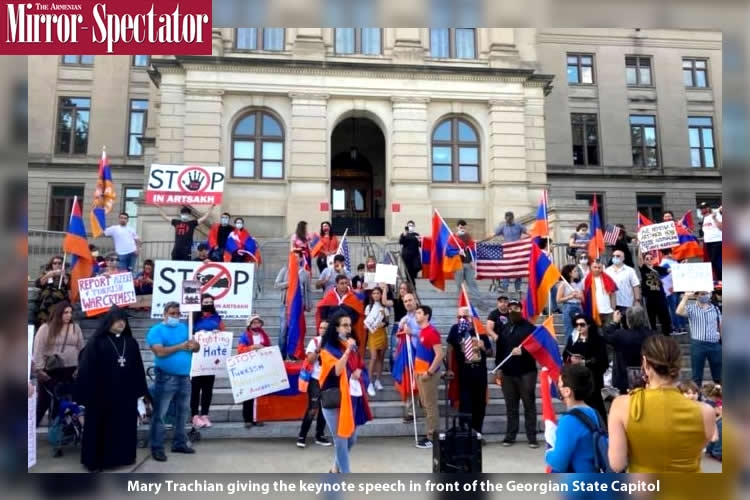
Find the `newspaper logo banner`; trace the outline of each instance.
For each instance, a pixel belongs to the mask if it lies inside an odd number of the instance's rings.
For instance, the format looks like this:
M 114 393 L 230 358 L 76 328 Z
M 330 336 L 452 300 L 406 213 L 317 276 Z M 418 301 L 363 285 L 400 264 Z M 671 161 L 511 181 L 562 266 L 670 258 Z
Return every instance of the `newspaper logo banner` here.
M 269 394 L 288 389 L 290 386 L 283 360 L 278 346 L 273 346 L 233 356 L 227 359 L 226 365 L 235 404 Z
M 220 375 L 222 376 L 226 374 L 226 360 L 231 354 L 233 339 L 233 334 L 230 332 L 214 332 L 200 331 L 195 333 L 194 338 L 200 345 L 200 350 L 192 355 L 191 369 L 190 376 L 193 377 L 207 375 Z
M 0 46 L 0 55 L 72 55 L 76 54 L 95 55 L 139 54 L 158 55 L 212 55 L 212 4 L 210 0 L 132 0 L 126 1 L 78 0 L 58 1 L 40 0 L 42 1 L 9 2 L 0 8 L 0 25 L 3 30 Z
M 97 309 L 107 309 L 114 305 L 121 306 L 132 304 L 137 301 L 135 293 L 132 273 L 127 272 L 82 279 L 78 280 L 79 291 L 81 307 L 84 312 Z
M 218 166 L 187 166 L 152 164 L 150 171 L 145 198 L 147 204 L 168 205 L 219 205 L 222 201 L 225 177 L 225 168 Z
M 654 250 L 669 248 L 679 245 L 679 240 L 674 221 L 644 226 L 638 231 L 638 238 L 641 252 L 645 253 Z
M 205 293 L 214 296 L 214 304 L 221 317 L 232 319 L 244 319 L 251 315 L 252 309 L 255 265 L 251 263 L 231 263 L 180 261 L 160 261 L 155 262 L 154 283 L 151 318 L 163 318 L 163 306 L 170 301 L 181 303 L 183 289 L 181 284 L 185 281 L 197 281 L 200 285 L 199 296 Z M 186 317 L 186 311 L 182 310 L 183 317 Z

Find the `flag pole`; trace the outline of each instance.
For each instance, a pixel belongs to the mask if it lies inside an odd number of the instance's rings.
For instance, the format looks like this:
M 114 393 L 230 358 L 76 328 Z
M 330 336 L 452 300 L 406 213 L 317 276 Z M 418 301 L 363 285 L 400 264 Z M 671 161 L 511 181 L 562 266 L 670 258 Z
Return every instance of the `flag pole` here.
M 409 387 L 411 398 L 412 410 L 415 444 L 418 443 L 417 418 L 415 406 L 414 389 L 416 382 L 411 347 L 411 333 L 407 334 L 404 330 L 404 339 L 406 343 L 409 368 L 410 383 Z
M 498 369 L 504 365 L 513 355 L 512 352 L 507 356 L 492 370 L 488 373 L 492 374 L 496 373 Z M 527 341 L 531 336 L 530 334 L 528 337 L 516 347 L 523 348 Z
M 63 251 L 63 257 L 60 278 L 58 284 L 58 288 L 61 288 L 62 286 L 63 277 L 65 276 L 65 266 L 67 257 L 67 253 Z M 71 212 L 69 220 L 68 229 L 70 228 L 70 219 L 72 219 L 73 211 L 77 205 L 77 196 L 75 194 L 73 204 L 71 208 Z
M 451 230 L 450 228 L 442 217 L 437 209 L 434 209 L 435 213 L 437 214 L 441 221 L 443 225 L 448 231 L 450 235 L 451 239 L 453 239 L 457 246 L 460 252 L 462 248 L 458 240 Z
M 463 281 L 461 284 L 462 294 L 466 297 L 467 305 L 467 306 L 472 317 L 471 322 L 473 327 L 473 320 L 474 318 L 473 313 L 473 309 L 471 305 L 470 299 L 465 287 L 465 283 Z M 475 336 L 477 340 L 481 340 L 478 332 L 476 328 L 474 328 L 475 332 Z
M 343 244 L 347 236 L 348 232 L 348 227 L 347 227 L 342 237 L 338 248 L 336 253 L 339 254 L 341 253 L 343 246 Z

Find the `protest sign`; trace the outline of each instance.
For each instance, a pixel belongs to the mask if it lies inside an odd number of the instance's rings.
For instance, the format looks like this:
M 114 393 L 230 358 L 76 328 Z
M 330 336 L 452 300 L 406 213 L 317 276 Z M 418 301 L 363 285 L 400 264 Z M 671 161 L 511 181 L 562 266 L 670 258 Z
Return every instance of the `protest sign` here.
M 284 363 L 278 346 L 272 346 L 230 357 L 225 361 L 235 404 L 269 394 L 290 388 L 290 386 Z
M 190 376 L 193 377 L 207 375 L 224 375 L 226 372 L 226 360 L 230 356 L 232 348 L 233 336 L 232 332 L 214 332 L 200 331 L 195 333 L 194 338 L 200 345 L 200 350 L 192 355 L 191 368 Z
M 132 273 L 126 272 L 109 275 L 103 275 L 91 278 L 81 279 L 78 280 L 79 291 L 81 307 L 84 312 L 97 309 L 109 309 L 112 305 L 121 306 L 136 303 L 136 298 Z
M 714 291 L 714 285 L 711 263 L 686 263 L 684 264 L 676 264 L 671 267 L 672 271 L 673 289 L 676 292 L 687 292 Z
M 171 301 L 182 303 L 182 282 L 187 281 L 198 281 L 200 285 L 199 295 L 207 293 L 214 297 L 214 304 L 219 314 L 224 318 L 235 319 L 249 317 L 252 311 L 255 265 L 251 263 L 196 262 L 190 261 L 155 261 L 155 268 L 151 318 L 162 318 L 164 304 Z M 183 309 L 183 318 L 187 315 Z
M 31 378 L 31 366 L 33 354 L 34 325 L 28 325 L 28 373 L 29 381 Z
M 375 281 L 377 283 L 384 283 L 394 285 L 396 284 L 398 275 L 398 266 L 394 265 L 384 264 L 376 264 Z
M 217 205 L 222 203 L 225 175 L 225 168 L 218 166 L 202 166 L 192 165 L 188 166 L 152 164 L 150 171 L 145 198 L 147 204 L 168 205 Z
M 28 470 L 36 464 L 37 454 L 36 418 L 37 393 L 35 388 L 34 394 L 28 400 L 28 420 L 27 424 L 28 434 Z
M 376 273 L 365 273 L 364 278 L 365 289 L 372 289 L 376 287 L 378 282 L 376 280 Z
M 673 221 L 643 226 L 638 232 L 638 238 L 641 252 L 643 253 L 659 249 L 670 248 L 679 245 L 679 238 L 676 231 L 675 225 Z
M 184 312 L 196 312 L 201 311 L 201 295 L 200 291 L 201 285 L 200 281 L 194 280 L 186 280 L 182 282 L 182 295 L 180 303 L 180 309 Z

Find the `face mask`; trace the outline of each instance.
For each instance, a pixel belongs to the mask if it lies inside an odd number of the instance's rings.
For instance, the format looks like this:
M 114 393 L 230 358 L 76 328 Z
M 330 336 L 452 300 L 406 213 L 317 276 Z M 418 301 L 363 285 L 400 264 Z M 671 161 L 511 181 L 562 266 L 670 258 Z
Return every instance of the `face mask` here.
M 237 222 L 239 223 L 235 223 L 235 228 L 239 230 L 241 230 L 244 226 L 245 225 L 241 222 Z
M 516 323 L 522 320 L 522 313 L 518 311 L 511 311 L 509 314 L 509 319 L 514 323 Z
M 179 324 L 180 320 L 179 318 L 173 317 L 172 318 L 171 316 L 167 318 L 167 323 L 166 321 L 167 326 L 171 327 L 175 327 Z
M 376 265 L 368 265 L 367 268 L 368 271 L 373 272 L 376 270 Z
M 587 234 L 587 230 L 581 230 L 577 233 L 579 233 L 579 235 L 585 235 Z
M 181 221 L 185 222 L 189 220 L 190 218 L 191 217 L 187 214 L 181 214 L 180 217 Z
M 415 232 L 415 226 L 410 225 L 408 226 L 407 227 L 409 232 Z
M 463 235 L 467 232 L 465 230 L 461 229 L 458 230 L 458 235 Z
M 228 225 L 229 223 L 229 218 L 225 217 L 220 218 L 222 226 L 223 225 Z
M 618 257 L 613 257 L 612 260 L 613 265 L 618 265 L 622 264 L 622 259 Z
M 573 277 L 573 282 L 576 283 L 580 282 L 581 280 L 581 278 L 579 277 L 575 277 L 574 279 Z
M 215 310 L 214 305 L 212 304 L 205 304 L 203 305 L 202 306 L 202 312 L 214 312 Z
M 98 251 L 95 251 L 91 252 L 92 257 L 96 258 L 100 255 Z
M 711 298 L 707 295 L 702 295 L 704 296 L 699 296 L 697 299 L 699 303 L 705 304 L 709 303 Z
M 364 272 L 359 272 L 358 275 L 360 278 L 364 278 Z
M 581 259 L 580 262 L 582 264 L 588 264 L 589 260 L 587 259 Z

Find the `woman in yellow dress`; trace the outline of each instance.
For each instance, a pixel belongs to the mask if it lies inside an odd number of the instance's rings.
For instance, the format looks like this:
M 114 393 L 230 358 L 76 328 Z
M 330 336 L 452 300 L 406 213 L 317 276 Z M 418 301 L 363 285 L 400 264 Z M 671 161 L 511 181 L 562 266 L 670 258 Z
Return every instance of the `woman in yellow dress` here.
M 384 292 L 385 284 L 383 288 L 379 287 L 373 288 L 369 294 L 368 303 L 365 309 L 365 326 L 368 331 L 368 335 L 367 346 L 370 352 L 369 368 L 370 380 L 367 391 L 370 397 L 376 396 L 376 390 L 384 390 L 380 380 L 383 371 L 385 351 L 387 347 L 387 338 L 386 327 L 388 323 L 388 308 L 387 298 Z

